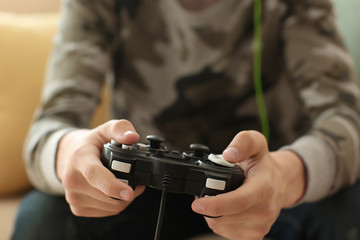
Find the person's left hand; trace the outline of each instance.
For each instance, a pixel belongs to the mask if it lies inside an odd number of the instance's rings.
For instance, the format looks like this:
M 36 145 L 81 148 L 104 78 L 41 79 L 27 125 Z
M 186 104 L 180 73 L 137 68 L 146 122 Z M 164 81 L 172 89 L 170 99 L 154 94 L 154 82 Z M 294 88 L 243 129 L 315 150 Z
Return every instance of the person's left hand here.
M 271 227 L 277 218 L 282 208 L 291 206 L 297 202 L 302 196 L 304 192 L 306 184 L 304 167 L 300 158 L 294 153 L 290 151 L 285 151 L 269 152 L 266 139 L 261 133 L 254 131 L 244 131 L 237 134 L 223 154 L 224 159 L 230 162 L 238 163 L 245 171 L 246 177 L 243 185 L 234 191 L 209 197 L 200 198 L 195 200 L 192 205 L 192 209 L 197 213 L 208 216 L 222 216 L 218 218 L 205 218 L 210 228 L 217 234 L 229 239 L 246 240 L 257 240 L 262 239 L 269 232 Z

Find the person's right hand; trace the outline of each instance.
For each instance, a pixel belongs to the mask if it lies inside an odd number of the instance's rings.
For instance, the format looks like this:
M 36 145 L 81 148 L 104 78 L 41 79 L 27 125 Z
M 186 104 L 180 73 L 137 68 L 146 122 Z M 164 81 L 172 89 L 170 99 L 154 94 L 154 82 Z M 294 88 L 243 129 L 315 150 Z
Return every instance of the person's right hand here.
M 114 176 L 108 169 L 104 167 L 100 160 L 101 152 L 103 145 L 113 139 L 119 143 L 128 144 L 133 144 L 137 142 L 139 137 L 131 123 L 126 120 L 112 120 L 91 130 L 75 130 L 68 133 L 62 138 L 59 144 L 57 155 L 56 170 L 57 174 L 65 189 L 65 197 L 70 206 L 72 213 L 77 216 L 90 217 L 104 217 L 118 214 L 128 206 L 134 198 L 140 195 L 144 190 L 145 186 L 137 187 L 134 192 L 131 187 Z M 120 201 L 112 198 L 122 199 Z

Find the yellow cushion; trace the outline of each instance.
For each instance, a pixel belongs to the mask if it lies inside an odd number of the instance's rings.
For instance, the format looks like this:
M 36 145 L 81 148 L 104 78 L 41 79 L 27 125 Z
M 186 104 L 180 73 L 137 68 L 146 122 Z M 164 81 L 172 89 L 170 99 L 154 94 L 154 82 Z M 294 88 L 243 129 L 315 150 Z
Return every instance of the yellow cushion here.
M 58 14 L 41 14 L 33 15 L 13 14 L 0 12 L 0 124 L 1 131 L 0 138 L 0 196 L 16 193 L 30 188 L 30 184 L 27 178 L 22 158 L 22 151 L 23 143 L 29 127 L 35 109 L 39 102 L 42 85 L 48 56 L 52 46 L 53 38 L 56 30 L 58 19 Z M 103 106 L 102 110 L 98 110 L 98 116 L 95 121 L 95 125 L 106 120 L 106 110 Z M 107 106 L 107 101 L 103 104 Z
M 1 132 L 0 137 L 0 195 L 15 193 L 29 188 L 30 184 L 26 176 L 22 158 L 22 148 L 25 137 L 35 109 L 39 99 L 46 61 L 51 46 L 57 20 L 57 15 L 21 15 L 5 13 L 0 13 L 0 119 Z

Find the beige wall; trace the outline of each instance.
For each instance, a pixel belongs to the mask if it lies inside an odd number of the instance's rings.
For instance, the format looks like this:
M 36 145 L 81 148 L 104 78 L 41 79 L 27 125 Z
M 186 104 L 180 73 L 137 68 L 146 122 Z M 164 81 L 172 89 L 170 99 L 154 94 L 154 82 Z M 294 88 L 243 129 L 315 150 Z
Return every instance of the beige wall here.
M 14 12 L 19 13 L 38 13 L 55 12 L 59 10 L 59 8 L 61 0 L 0 0 L 0 11 Z

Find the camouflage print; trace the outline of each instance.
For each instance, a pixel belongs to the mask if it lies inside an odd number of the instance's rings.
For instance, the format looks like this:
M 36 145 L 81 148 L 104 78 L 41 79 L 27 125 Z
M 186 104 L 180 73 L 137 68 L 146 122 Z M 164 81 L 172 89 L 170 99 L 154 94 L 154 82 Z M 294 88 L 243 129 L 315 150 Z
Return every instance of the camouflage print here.
M 41 165 L 43 152 L 55 132 L 71 128 L 88 127 L 92 112 L 99 100 L 99 90 L 108 75 L 113 89 L 113 118 L 129 118 L 143 138 L 150 133 L 160 134 L 166 138 L 170 145 L 182 149 L 187 149 L 190 143 L 197 142 L 208 144 L 213 152 L 221 152 L 238 131 L 249 129 L 260 130 L 260 122 L 254 95 L 253 78 L 253 0 L 222 0 L 210 9 L 198 13 L 187 11 L 175 0 L 147 0 L 135 1 L 101 0 L 67 0 L 53 54 L 51 58 L 43 100 L 29 134 L 25 150 L 30 176 L 39 188 L 51 192 L 57 192 L 46 180 Z M 336 25 L 330 0 L 266 0 L 263 7 L 263 65 L 262 80 L 271 129 L 269 144 L 270 149 L 287 148 L 297 152 L 303 159 L 308 171 L 308 188 L 304 201 L 313 201 L 327 196 L 359 178 L 360 123 L 359 94 L 352 60 L 346 50 Z M 321 172 L 327 172 L 320 183 L 317 181 Z

